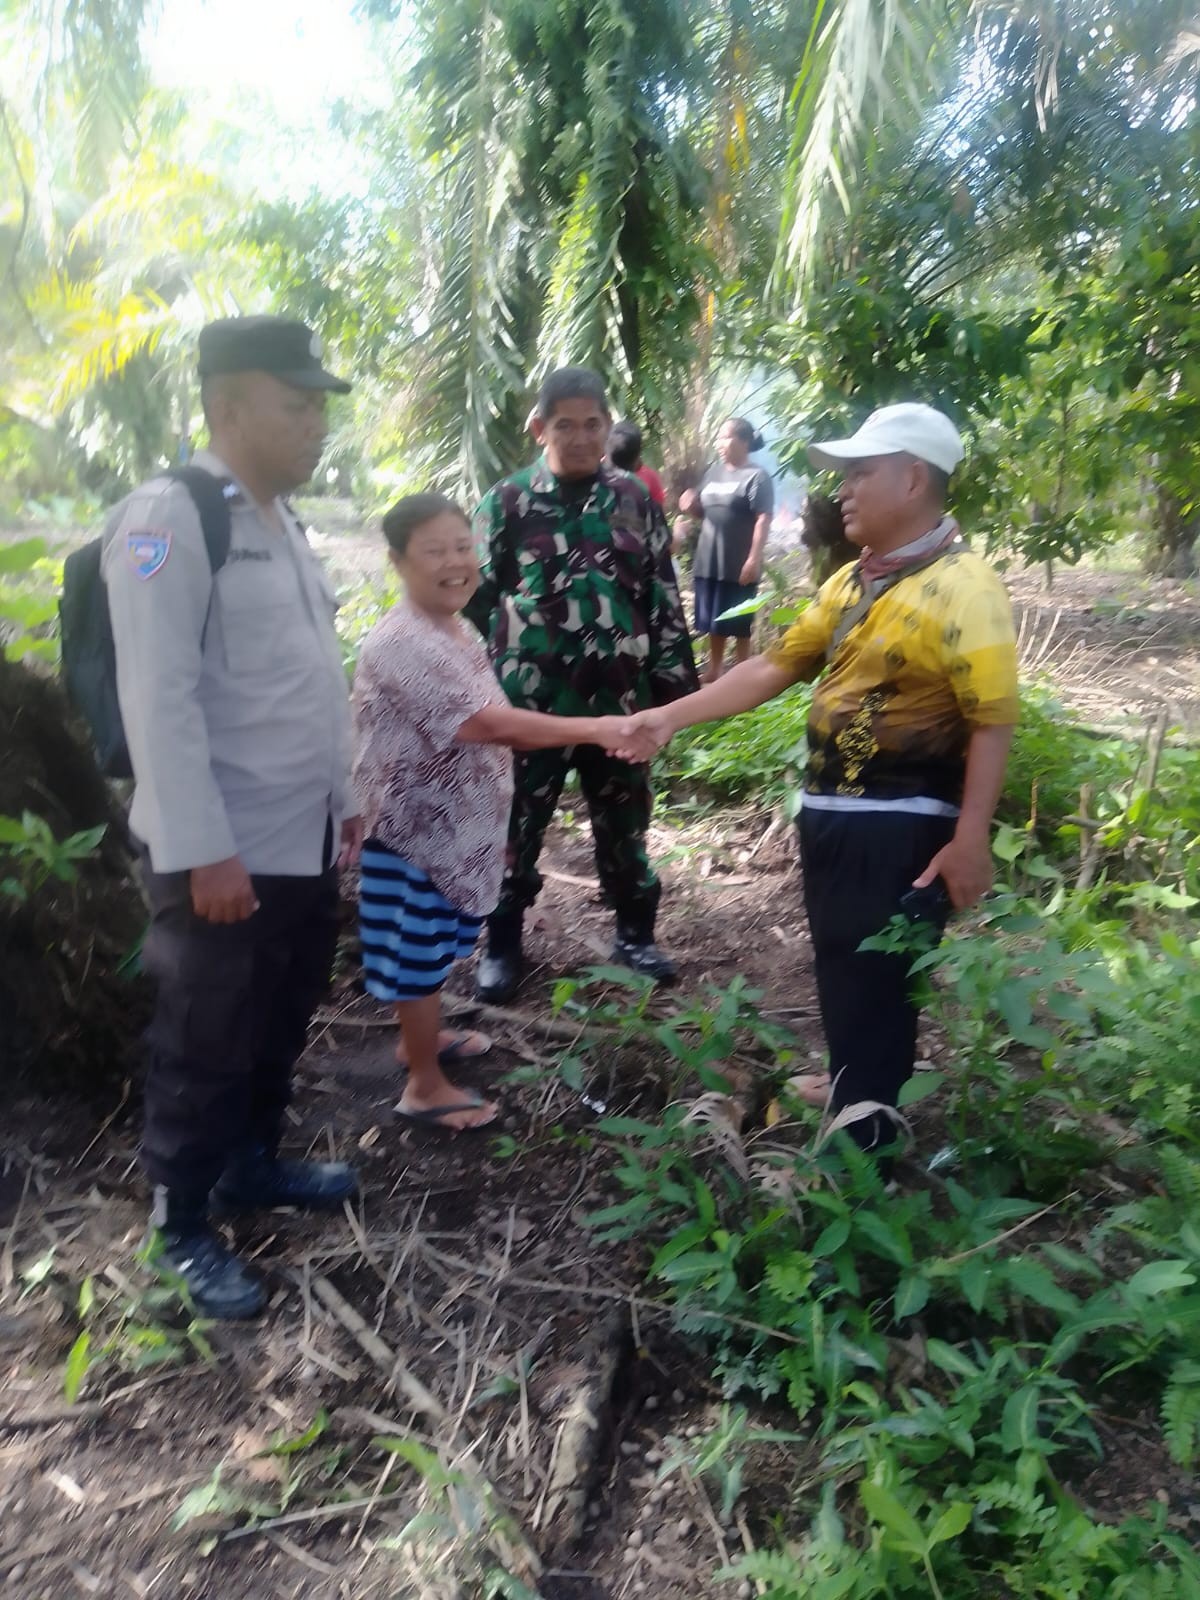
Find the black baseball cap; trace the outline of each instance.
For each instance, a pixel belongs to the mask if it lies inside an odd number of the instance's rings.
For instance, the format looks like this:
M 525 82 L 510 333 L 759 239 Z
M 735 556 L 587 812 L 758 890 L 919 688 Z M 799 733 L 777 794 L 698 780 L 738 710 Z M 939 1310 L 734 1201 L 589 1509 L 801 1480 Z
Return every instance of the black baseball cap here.
M 203 327 L 198 338 L 198 368 L 200 378 L 249 371 L 263 371 L 294 387 L 348 393 L 352 385 L 327 371 L 321 364 L 322 348 L 321 338 L 302 322 L 269 314 L 220 319 Z

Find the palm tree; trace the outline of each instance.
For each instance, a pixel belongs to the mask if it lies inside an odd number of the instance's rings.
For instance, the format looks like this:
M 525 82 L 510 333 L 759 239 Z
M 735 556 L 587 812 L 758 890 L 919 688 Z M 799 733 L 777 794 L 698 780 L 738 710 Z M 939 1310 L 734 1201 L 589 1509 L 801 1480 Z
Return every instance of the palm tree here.
M 620 406 L 633 394 L 652 416 L 670 407 L 694 337 L 705 174 L 689 148 L 681 120 L 696 54 L 687 7 L 672 0 L 565 0 L 533 7 L 506 0 L 456 0 L 419 8 L 419 61 L 411 76 L 424 108 L 420 148 L 428 176 L 424 207 L 429 245 L 426 314 L 414 344 L 423 413 L 443 475 L 475 491 L 522 453 L 522 424 L 536 380 L 550 367 L 574 361 L 602 370 Z
M 1130 126 L 1168 113 L 1193 89 L 1198 45 L 1191 0 L 1158 0 L 1150 7 L 1133 0 L 832 0 L 817 7 L 791 98 L 792 128 L 773 284 L 780 304 L 802 305 L 817 266 L 819 240 L 835 206 L 850 216 L 881 153 L 929 131 L 931 111 L 943 144 L 958 146 L 964 168 L 990 146 L 995 169 L 998 140 L 1019 131 L 1025 138 L 1027 201 L 1033 199 L 1039 161 L 1044 175 L 1056 171 L 1056 147 L 1066 139 L 1090 142 L 1094 178 L 1116 153 L 1119 164 Z
M 1184 256 L 1177 261 L 1168 240 L 1191 235 L 1196 202 L 1194 132 L 1195 36 L 1181 28 L 1186 6 L 1036 4 L 876 5 L 850 0 L 828 9 L 798 83 L 784 211 L 773 274 L 772 349 L 803 386 L 782 403 L 799 436 L 831 412 L 843 423 L 898 392 L 918 392 L 975 424 L 1014 395 L 1009 379 L 1021 379 L 1025 422 L 1045 405 L 1044 433 L 1063 454 L 1053 477 L 1064 553 L 1081 548 L 1064 469 L 1082 447 L 1067 420 L 1094 411 L 1094 385 L 1133 386 L 1123 425 L 1129 449 L 1150 457 L 1165 549 L 1193 536 L 1185 487 L 1197 469 L 1181 420 L 1180 362 L 1200 337 Z M 1049 355 L 1051 339 L 1080 354 L 1057 368 L 1052 391 L 1024 376 Z M 1147 254 L 1162 272 L 1143 296 L 1139 261 Z M 1105 287 L 1116 275 L 1125 290 L 1114 297 Z M 1046 542 L 1042 527 L 1029 547 Z

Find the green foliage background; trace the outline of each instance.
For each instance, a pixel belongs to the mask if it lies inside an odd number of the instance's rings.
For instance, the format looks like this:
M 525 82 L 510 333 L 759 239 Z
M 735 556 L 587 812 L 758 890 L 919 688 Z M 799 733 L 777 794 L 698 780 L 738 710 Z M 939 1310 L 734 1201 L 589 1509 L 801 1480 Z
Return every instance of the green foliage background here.
M 1075 559 L 1131 530 L 1149 531 L 1149 558 L 1166 570 L 1188 570 L 1193 526 L 1197 354 L 1195 37 L 1184 0 L 1107 0 L 1053 7 L 965 0 L 732 1 L 715 7 L 684 0 L 371 0 L 361 7 L 390 90 L 383 108 L 337 108 L 337 131 L 356 151 L 356 199 L 247 194 L 233 137 L 212 130 L 210 167 L 182 167 L 175 156 L 191 112 L 149 81 L 140 46 L 157 8 L 140 0 L 9 3 L 0 12 L 0 256 L 0 480 L 9 505 L 69 486 L 107 498 L 173 454 L 199 431 L 191 367 L 194 333 L 215 313 L 273 307 L 317 322 L 359 387 L 337 416 L 325 486 L 381 499 L 397 487 L 436 480 L 470 496 L 529 452 L 523 422 L 539 375 L 564 360 L 595 363 L 673 475 L 693 474 L 707 454 L 719 409 L 758 389 L 796 461 L 816 428 L 854 424 L 871 405 L 906 394 L 946 406 L 973 440 L 959 498 L 969 524 L 1030 560 Z

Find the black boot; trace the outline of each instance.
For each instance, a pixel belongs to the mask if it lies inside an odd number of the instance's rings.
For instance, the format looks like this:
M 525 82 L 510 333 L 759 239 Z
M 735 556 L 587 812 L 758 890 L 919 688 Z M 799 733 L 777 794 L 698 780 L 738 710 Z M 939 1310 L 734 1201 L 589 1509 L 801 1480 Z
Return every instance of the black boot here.
M 476 992 L 479 1000 L 493 1004 L 505 1004 L 514 997 L 519 987 L 523 971 L 523 959 L 521 945 L 523 912 L 518 911 L 493 914 L 487 921 L 487 947 L 477 969 Z
M 259 1315 L 267 1300 L 263 1286 L 248 1273 L 207 1222 L 207 1198 L 156 1185 L 146 1256 L 149 1267 L 162 1277 L 180 1279 L 193 1307 L 200 1316 L 220 1320 L 243 1320 Z
M 335 1210 L 358 1193 L 357 1177 L 353 1168 L 344 1162 L 314 1162 L 281 1158 L 267 1146 L 258 1143 L 235 1153 L 213 1191 L 213 1210 L 222 1215 L 279 1207 L 291 1207 L 309 1210 Z
M 650 913 L 637 916 L 618 916 L 615 941 L 612 956 L 614 962 L 627 966 L 636 973 L 651 978 L 657 983 L 668 987 L 677 980 L 677 967 L 654 943 L 654 914 Z

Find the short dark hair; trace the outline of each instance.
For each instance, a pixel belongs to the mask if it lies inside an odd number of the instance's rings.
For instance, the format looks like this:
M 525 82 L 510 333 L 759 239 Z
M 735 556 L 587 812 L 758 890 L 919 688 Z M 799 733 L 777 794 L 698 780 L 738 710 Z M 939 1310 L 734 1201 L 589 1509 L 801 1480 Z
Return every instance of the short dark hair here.
M 437 492 L 423 492 L 404 497 L 395 503 L 383 517 L 382 524 L 384 535 L 391 550 L 401 556 L 405 554 L 413 536 L 420 527 L 447 512 L 457 515 L 469 527 L 470 521 L 463 509 L 454 501 Z
M 608 444 L 608 455 L 613 465 L 625 471 L 635 470 L 641 458 L 643 446 L 643 438 L 641 430 L 636 424 L 628 421 L 622 421 L 615 424 L 610 432 Z
M 236 393 L 243 380 L 244 374 L 221 373 L 208 375 L 200 378 L 200 396 L 202 413 L 207 424 L 211 427 L 213 411 L 218 397 L 224 394 Z
M 564 401 L 574 399 L 594 400 L 605 414 L 610 414 L 604 382 L 594 370 L 585 367 L 569 366 L 551 371 L 543 382 L 537 396 L 537 415 L 542 422 L 550 420 L 557 406 Z

